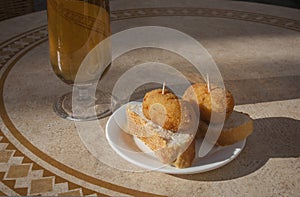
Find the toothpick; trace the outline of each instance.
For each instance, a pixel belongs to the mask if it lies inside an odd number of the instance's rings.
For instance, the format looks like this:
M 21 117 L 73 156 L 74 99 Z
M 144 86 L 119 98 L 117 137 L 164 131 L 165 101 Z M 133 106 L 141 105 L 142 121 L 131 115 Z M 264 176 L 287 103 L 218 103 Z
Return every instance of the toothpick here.
M 207 72 L 207 84 L 208 92 L 210 92 L 210 85 L 209 78 L 209 74 Z
M 165 92 L 165 82 L 163 82 L 162 94 L 166 93 Z

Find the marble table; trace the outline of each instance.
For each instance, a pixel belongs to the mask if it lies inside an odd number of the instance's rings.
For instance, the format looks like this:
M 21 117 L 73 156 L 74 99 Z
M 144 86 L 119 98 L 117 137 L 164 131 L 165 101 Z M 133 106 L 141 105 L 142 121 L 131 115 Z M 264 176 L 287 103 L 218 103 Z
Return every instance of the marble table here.
M 111 5 L 111 21 L 113 33 L 134 27 L 154 25 L 173 28 L 183 32 L 200 41 L 214 59 L 223 77 L 226 87 L 232 91 L 236 101 L 235 109 L 250 114 L 254 121 L 254 132 L 247 140 L 245 148 L 237 158 L 225 166 L 208 172 L 186 175 L 175 175 L 143 170 L 124 160 L 111 149 L 105 137 L 105 130 L 97 139 L 107 160 L 111 159 L 128 170 L 118 169 L 92 155 L 80 138 L 74 122 L 60 118 L 53 111 L 52 107 L 54 99 L 71 89 L 54 75 L 48 59 L 47 19 L 45 11 L 34 13 L 0 22 L 0 110 L 1 114 L 0 127 L 0 195 L 43 195 L 52 196 L 56 195 L 145 196 L 299 196 L 300 191 L 300 29 L 300 10 L 274 6 L 232 1 L 200 1 L 192 0 L 182 1 L 178 0 L 172 1 L 112 0 Z M 107 89 L 111 89 L 115 80 L 124 72 L 133 66 L 150 60 L 163 61 L 179 70 L 193 83 L 201 80 L 200 76 L 184 58 L 174 57 L 171 53 L 158 49 L 142 49 L 133 51 L 116 60 L 113 67 L 105 79 Z M 101 127 L 105 127 L 108 117 L 99 121 Z

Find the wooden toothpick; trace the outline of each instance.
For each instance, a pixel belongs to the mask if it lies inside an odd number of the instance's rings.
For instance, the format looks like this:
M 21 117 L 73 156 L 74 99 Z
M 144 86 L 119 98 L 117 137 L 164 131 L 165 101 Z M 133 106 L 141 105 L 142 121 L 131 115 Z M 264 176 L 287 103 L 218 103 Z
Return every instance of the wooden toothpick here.
M 209 78 L 209 74 L 207 72 L 207 84 L 208 92 L 210 92 L 210 85 Z
M 163 82 L 162 94 L 166 93 L 165 92 L 165 82 Z

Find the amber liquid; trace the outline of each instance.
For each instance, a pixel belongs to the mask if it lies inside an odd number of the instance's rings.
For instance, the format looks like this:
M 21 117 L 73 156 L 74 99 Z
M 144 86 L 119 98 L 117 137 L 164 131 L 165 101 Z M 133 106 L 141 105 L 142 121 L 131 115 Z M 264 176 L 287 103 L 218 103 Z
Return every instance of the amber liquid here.
M 50 58 L 51 64 L 56 75 L 68 84 L 73 84 L 75 80 L 77 72 L 87 54 L 99 43 L 110 35 L 110 26 L 109 15 L 108 0 L 47 0 L 48 18 L 48 26 L 49 38 Z M 110 50 L 105 54 L 100 57 L 106 59 L 100 62 L 104 65 L 94 64 L 87 68 L 87 75 L 81 77 L 82 83 L 87 83 L 98 78 L 90 73 L 95 73 L 104 66 L 110 62 Z

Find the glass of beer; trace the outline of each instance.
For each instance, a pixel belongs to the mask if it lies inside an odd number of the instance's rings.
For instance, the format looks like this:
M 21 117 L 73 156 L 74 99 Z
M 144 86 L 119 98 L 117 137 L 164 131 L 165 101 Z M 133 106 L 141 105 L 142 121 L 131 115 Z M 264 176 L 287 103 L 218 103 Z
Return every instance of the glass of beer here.
M 86 59 L 90 52 L 102 42 L 110 36 L 109 0 L 47 0 L 48 26 L 49 38 L 50 60 L 53 69 L 56 75 L 65 83 L 73 86 L 73 92 L 68 93 L 58 98 L 54 105 L 54 111 L 60 116 L 67 119 L 76 120 L 93 120 L 107 116 L 111 113 L 110 106 L 110 102 L 104 102 L 104 99 L 108 100 L 104 92 L 91 92 L 91 87 L 95 87 L 99 79 L 99 75 L 103 75 L 108 68 L 111 62 L 110 47 L 106 42 L 106 48 L 95 57 L 86 61 Z M 74 100 L 76 104 L 74 107 Z

